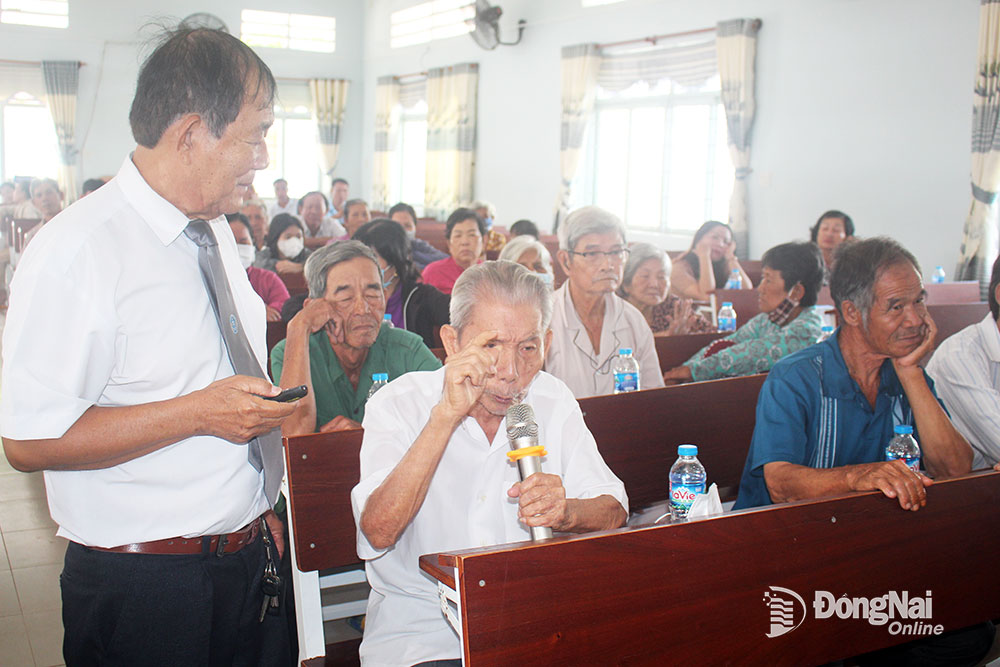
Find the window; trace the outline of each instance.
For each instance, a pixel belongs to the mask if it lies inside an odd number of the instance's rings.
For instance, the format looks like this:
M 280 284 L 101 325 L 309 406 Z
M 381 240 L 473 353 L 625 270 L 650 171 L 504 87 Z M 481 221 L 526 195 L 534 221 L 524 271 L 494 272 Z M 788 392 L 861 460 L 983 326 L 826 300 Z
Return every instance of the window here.
M 618 3 L 624 0 L 581 0 L 581 4 L 584 8 Z
M 68 25 L 68 0 L 0 0 L 0 23 L 16 24 L 66 29 Z
M 696 90 L 665 80 L 654 86 L 640 82 L 623 91 L 614 93 L 599 90 L 595 108 L 595 120 L 588 136 L 586 162 L 577 178 L 578 205 L 595 204 L 618 214 L 630 229 L 652 232 L 690 234 L 708 219 L 727 220 L 729 202 L 734 180 L 734 169 L 728 153 L 726 120 L 717 75 Z
M 241 40 L 251 46 L 290 49 L 318 52 L 331 53 L 335 50 L 336 19 L 332 17 L 253 10 L 242 10 L 241 19 Z
M 475 4 L 467 0 L 431 0 L 400 11 L 393 12 L 390 17 L 390 48 L 398 48 L 466 34 L 473 30 L 472 20 L 475 16 Z
M 275 120 L 265 139 L 270 160 L 267 169 L 257 172 L 254 183 L 258 196 L 264 198 L 273 197 L 272 182 L 281 177 L 288 181 L 290 196 L 298 197 L 313 190 L 323 191 L 323 173 L 319 163 L 318 146 L 319 141 L 316 125 L 306 105 L 284 106 L 275 104 Z
M 416 209 L 418 215 L 422 215 L 425 195 L 425 187 L 427 132 L 427 101 L 421 100 L 411 108 L 403 108 L 399 121 L 399 136 L 395 156 L 393 192 L 393 200 L 409 203 Z
M 60 162 L 58 145 L 52 118 L 46 105 L 40 100 L 25 92 L 18 92 L 2 103 L 2 123 L 0 127 L 0 144 L 2 151 L 0 158 L 2 180 L 7 181 L 16 176 L 53 177 L 57 175 Z

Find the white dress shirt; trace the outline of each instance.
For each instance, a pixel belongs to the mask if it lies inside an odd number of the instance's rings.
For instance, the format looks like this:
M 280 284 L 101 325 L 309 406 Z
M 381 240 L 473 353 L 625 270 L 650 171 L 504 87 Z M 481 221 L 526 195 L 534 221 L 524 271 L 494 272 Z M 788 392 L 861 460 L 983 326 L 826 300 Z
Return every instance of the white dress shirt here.
M 308 225 L 303 221 L 304 232 L 306 238 L 320 238 L 331 237 L 336 239 L 345 236 L 347 233 L 345 228 L 336 219 L 330 218 L 323 218 L 316 233 L 312 233 Z
M 988 313 L 983 320 L 954 334 L 939 345 L 926 369 L 934 381 L 936 391 L 947 407 L 954 425 L 969 441 L 974 453 L 973 469 L 989 467 L 1000 461 L 1000 330 L 992 314 Z
M 611 369 L 612 363 L 621 348 L 631 348 L 640 370 L 640 390 L 663 387 L 664 383 L 651 329 L 643 316 L 635 307 L 611 292 L 606 295 L 605 313 L 600 341 L 600 352 L 596 354 L 585 327 L 574 306 L 567 281 L 554 293 L 552 318 L 550 327 L 554 335 L 546 357 L 545 370 L 564 381 L 578 399 L 598 395 L 613 394 L 614 380 Z
M 365 634 L 360 650 L 363 666 L 408 666 L 425 661 L 461 657 L 461 642 L 442 615 L 436 591 L 436 582 L 419 570 L 418 558 L 423 554 L 529 540 L 530 531 L 517 520 L 518 501 L 507 496 L 508 489 L 519 480 L 517 468 L 505 456 L 510 449 L 504 420 L 491 444 L 475 418 L 467 417 L 455 430 L 440 461 L 420 509 L 394 546 L 383 551 L 373 548 L 359 528 L 357 537 L 359 556 L 366 561 L 367 576 L 372 588 L 369 598 Z M 524 402 L 532 406 L 539 423 L 539 443 L 548 450 L 542 464 L 543 471 L 561 475 L 567 498 L 592 498 L 608 494 L 628 508 L 624 486 L 605 464 L 586 425 L 578 404 L 562 382 L 541 371 L 531 383 Z M 424 427 L 432 409 L 441 399 L 445 368 L 431 372 L 413 372 L 400 377 L 375 394 L 367 405 L 361 454 L 361 480 L 351 493 L 356 523 L 370 495 L 398 464 Z
M 234 374 L 198 265 L 196 245 L 182 233 L 190 220 L 149 186 L 128 157 L 117 176 L 106 185 L 68 208 L 43 227 L 26 251 L 12 283 L 10 305 L 3 335 L 3 392 L 0 404 L 0 430 L 5 437 L 26 440 L 59 438 L 92 406 L 129 406 L 176 398 Z M 209 436 L 197 435 L 119 465 L 99 470 L 45 471 L 50 514 L 59 526 L 58 534 L 85 545 L 106 547 L 172 537 L 225 533 L 239 529 L 268 508 L 260 475 L 247 461 L 247 447 Z M 250 285 L 225 217 L 209 222 L 217 238 L 239 315 L 257 358 L 266 369 L 265 306 Z
M 268 225 L 275 216 L 283 213 L 298 217 L 297 209 L 298 203 L 298 199 L 294 198 L 289 198 L 289 200 L 285 206 L 281 206 L 276 199 L 271 204 L 268 209 Z

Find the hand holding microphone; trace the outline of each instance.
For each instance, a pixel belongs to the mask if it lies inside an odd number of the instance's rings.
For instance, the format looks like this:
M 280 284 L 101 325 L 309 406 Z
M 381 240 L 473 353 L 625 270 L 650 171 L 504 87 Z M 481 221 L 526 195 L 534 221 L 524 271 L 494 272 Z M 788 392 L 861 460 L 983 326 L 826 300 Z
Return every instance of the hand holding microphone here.
M 513 497 L 518 497 L 524 521 L 551 514 L 565 514 L 565 492 L 558 477 L 554 475 L 545 475 L 541 470 L 541 456 L 545 455 L 544 447 L 538 445 L 538 426 L 534 418 L 533 410 L 529 405 L 521 403 L 510 407 L 506 415 L 507 433 L 512 451 L 507 456 L 517 463 L 521 484 L 517 491 L 512 490 L 507 493 Z M 552 537 L 552 528 L 547 526 L 533 526 L 529 524 L 532 540 L 536 541 Z M 529 483 L 529 478 L 538 473 Z

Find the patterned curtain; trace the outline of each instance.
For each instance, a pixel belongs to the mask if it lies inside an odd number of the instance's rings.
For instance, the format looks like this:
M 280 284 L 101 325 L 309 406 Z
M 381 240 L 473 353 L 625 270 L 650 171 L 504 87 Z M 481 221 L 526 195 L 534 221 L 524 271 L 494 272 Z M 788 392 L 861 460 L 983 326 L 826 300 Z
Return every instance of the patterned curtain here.
M 42 61 L 42 72 L 45 85 L 47 105 L 53 119 L 59 147 L 61 161 L 58 180 L 63 191 L 66 204 L 73 201 L 77 195 L 75 167 L 78 151 L 75 145 L 75 122 L 79 69 L 79 63 L 75 61 Z
M 717 23 L 716 44 L 718 65 L 721 82 L 721 97 L 726 112 L 730 155 L 735 168 L 735 181 L 730 203 L 729 220 L 732 227 L 739 256 L 748 257 L 747 178 L 750 172 L 751 133 L 755 111 L 755 97 L 754 92 L 756 40 L 762 22 L 758 19 L 735 19 Z
M 393 157 L 396 145 L 399 120 L 400 84 L 395 76 L 384 76 L 377 80 L 375 96 L 375 142 L 373 166 L 373 177 L 371 206 L 373 210 L 387 211 L 392 204 L 390 200 L 390 185 L 392 178 L 392 169 Z
M 308 82 L 311 98 L 311 111 L 318 128 L 321 165 L 326 175 L 331 176 L 337 164 L 339 149 L 340 132 L 343 125 L 349 82 L 345 80 L 312 79 Z
M 426 84 L 427 104 L 427 143 L 425 189 L 425 215 L 444 220 L 458 205 L 474 200 L 474 178 L 477 114 L 478 64 L 469 63 L 447 68 L 436 68 L 428 71 Z
M 560 148 L 561 184 L 557 203 L 555 231 L 562 220 L 569 212 L 571 204 L 572 184 L 578 169 L 587 126 L 593 114 L 599 68 L 601 64 L 600 50 L 597 44 L 583 44 L 563 48 L 561 61 L 562 83 L 561 139 Z
M 1000 0 L 981 0 L 976 81 L 973 93 L 971 179 L 972 199 L 969 214 L 965 223 L 959 261 L 955 274 L 957 280 L 979 280 L 983 300 L 986 300 L 992 265 L 998 253 L 998 217 L 997 194 L 1000 189 L 1000 86 L 997 81 L 1000 74 Z

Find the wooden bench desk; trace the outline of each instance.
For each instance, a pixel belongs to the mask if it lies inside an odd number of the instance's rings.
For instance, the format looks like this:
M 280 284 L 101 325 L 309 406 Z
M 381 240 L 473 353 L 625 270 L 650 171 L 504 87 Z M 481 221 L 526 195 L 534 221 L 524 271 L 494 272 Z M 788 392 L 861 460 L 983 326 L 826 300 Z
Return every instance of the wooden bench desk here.
M 994 564 L 1000 545 L 1000 531 L 983 528 L 1000 525 L 1000 473 L 986 472 L 939 482 L 928 490 L 928 505 L 917 512 L 902 511 L 896 501 L 874 492 L 748 510 L 684 524 L 629 529 L 421 557 L 421 569 L 444 583 L 441 592 L 458 602 L 456 614 L 466 666 L 507 665 L 822 664 L 918 638 L 901 634 L 897 623 L 953 630 L 1000 616 L 1000 574 Z M 893 593 L 931 600 L 929 619 L 890 619 L 878 626 L 861 618 L 817 617 L 814 605 L 818 592 L 828 592 L 832 598 L 878 598 Z

